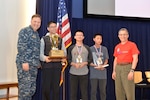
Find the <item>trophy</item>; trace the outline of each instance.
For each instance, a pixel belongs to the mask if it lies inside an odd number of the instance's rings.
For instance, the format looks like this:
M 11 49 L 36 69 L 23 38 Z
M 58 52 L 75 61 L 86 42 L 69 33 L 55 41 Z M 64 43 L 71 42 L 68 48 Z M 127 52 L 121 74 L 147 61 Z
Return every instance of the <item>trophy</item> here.
M 76 57 L 76 62 L 78 63 L 82 63 L 82 59 L 81 55 L 78 55 L 77 59 Z
M 50 49 L 54 50 L 58 50 L 58 46 L 59 40 L 58 41 L 59 37 L 57 34 L 55 34 L 51 36 L 52 46 L 52 48 Z
M 58 46 L 60 42 L 59 37 L 59 35 L 58 34 L 54 34 L 50 36 L 51 40 L 51 45 L 52 43 L 51 49 L 49 53 L 49 55 L 50 59 L 54 60 L 59 61 L 64 58 L 66 58 L 65 55 L 64 51 L 63 50 L 59 50 Z
M 99 57 L 97 60 L 97 65 L 99 65 L 103 64 L 102 59 Z

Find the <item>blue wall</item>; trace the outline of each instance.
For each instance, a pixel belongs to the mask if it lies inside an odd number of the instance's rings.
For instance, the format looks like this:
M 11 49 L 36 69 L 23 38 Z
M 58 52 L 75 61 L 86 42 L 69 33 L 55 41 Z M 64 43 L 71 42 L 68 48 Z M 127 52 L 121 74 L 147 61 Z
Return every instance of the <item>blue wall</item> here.
M 72 18 L 83 18 L 83 0 L 72 0 Z

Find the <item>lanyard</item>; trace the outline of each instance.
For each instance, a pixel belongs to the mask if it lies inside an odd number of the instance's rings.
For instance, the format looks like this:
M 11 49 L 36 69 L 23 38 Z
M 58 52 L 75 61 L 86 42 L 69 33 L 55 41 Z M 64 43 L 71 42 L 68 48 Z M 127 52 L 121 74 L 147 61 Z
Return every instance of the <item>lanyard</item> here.
M 82 52 L 82 45 L 81 47 L 77 46 L 75 47 L 77 47 L 77 51 L 80 56 Z
M 94 44 L 95 51 L 96 49 L 96 53 L 98 57 L 99 58 L 100 58 L 101 52 L 101 47 L 100 45 L 100 49 L 99 52 L 95 45 Z

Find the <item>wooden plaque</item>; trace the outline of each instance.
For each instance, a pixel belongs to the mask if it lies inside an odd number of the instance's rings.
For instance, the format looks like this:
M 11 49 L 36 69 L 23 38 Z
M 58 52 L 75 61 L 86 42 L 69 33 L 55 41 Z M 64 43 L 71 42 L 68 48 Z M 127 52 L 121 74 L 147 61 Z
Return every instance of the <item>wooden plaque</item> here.
M 66 59 L 66 58 L 65 54 L 63 50 L 51 50 L 49 53 L 49 58 L 53 61 L 61 61 L 62 59 Z

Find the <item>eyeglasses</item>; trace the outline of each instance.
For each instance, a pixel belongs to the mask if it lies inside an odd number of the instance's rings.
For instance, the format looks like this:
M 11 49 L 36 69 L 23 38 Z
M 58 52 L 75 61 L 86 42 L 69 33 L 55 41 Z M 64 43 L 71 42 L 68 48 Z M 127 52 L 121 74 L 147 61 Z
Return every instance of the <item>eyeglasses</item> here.
M 58 26 L 49 26 L 49 28 L 56 28 Z
M 129 34 L 119 34 L 119 36 L 127 36 Z

